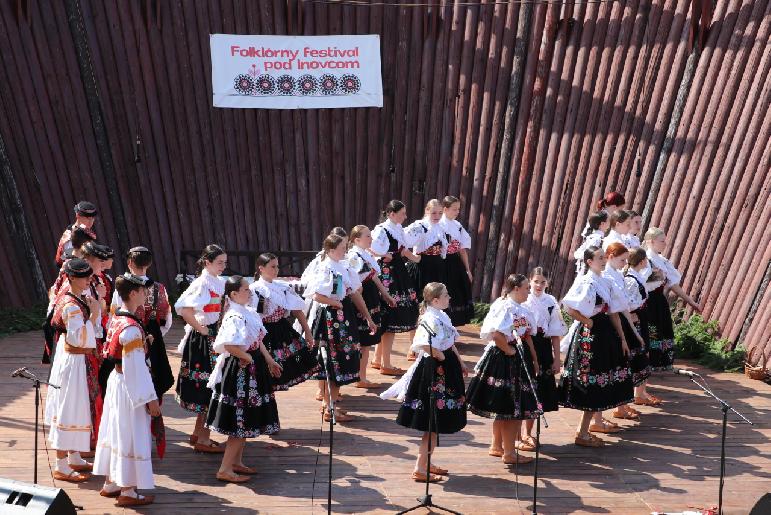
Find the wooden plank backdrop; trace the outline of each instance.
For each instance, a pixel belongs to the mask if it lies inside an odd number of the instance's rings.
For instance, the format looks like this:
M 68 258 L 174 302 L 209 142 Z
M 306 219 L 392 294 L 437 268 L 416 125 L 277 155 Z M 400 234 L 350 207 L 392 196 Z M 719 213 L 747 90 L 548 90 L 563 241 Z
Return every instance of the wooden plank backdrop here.
M 77 200 L 92 199 L 102 211 L 96 226 L 101 239 L 122 253 L 129 245 L 148 244 L 156 255 L 155 275 L 169 283 L 175 274 L 178 251 L 217 242 L 231 249 L 313 250 L 333 225 L 376 224 L 383 205 L 391 198 L 402 198 L 415 219 L 428 199 L 453 193 L 463 200 L 462 219 L 473 235 L 474 295 L 484 301 L 496 295 L 506 274 L 541 264 L 551 271 L 554 294 L 563 294 L 573 279 L 572 252 L 596 200 L 608 189 L 621 190 L 632 209 L 645 210 L 646 223 L 668 231 L 669 254 L 684 274 L 684 288 L 705 304 L 705 315 L 719 320 L 726 336 L 771 352 L 768 282 L 771 271 L 771 98 L 770 1 L 738 0 L 717 3 L 708 28 L 693 23 L 690 0 L 529 3 L 435 0 L 418 7 L 405 2 L 285 0 L 141 1 L 43 0 L 36 2 L 0 2 L 0 164 L 5 227 L 0 232 L 0 266 L 23 273 L 0 283 L 0 306 L 32 305 L 56 274 L 52 252 Z M 297 111 L 213 109 L 209 33 L 251 34 L 380 34 L 384 108 Z

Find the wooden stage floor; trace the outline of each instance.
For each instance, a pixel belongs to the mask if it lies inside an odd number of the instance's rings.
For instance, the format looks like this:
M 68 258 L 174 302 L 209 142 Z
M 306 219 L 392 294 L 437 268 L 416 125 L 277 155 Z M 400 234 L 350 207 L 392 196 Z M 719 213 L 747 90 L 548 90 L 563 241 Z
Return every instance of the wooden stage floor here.
M 543 457 L 539 473 L 538 512 L 545 513 L 641 514 L 656 511 L 672 512 L 717 504 L 720 445 L 720 410 L 685 377 L 666 374 L 655 377 L 653 392 L 668 401 L 660 408 L 643 407 L 642 424 L 622 421 L 626 431 L 608 438 L 613 444 L 603 449 L 583 449 L 571 444 L 579 412 L 566 409 L 546 416 L 550 427 L 542 433 Z M 153 462 L 156 478 L 156 504 L 142 509 L 142 513 L 185 513 L 192 515 L 211 513 L 325 513 L 327 470 L 327 431 L 323 432 L 313 382 L 277 394 L 283 430 L 277 435 L 248 441 L 244 460 L 261 471 L 245 485 L 223 484 L 214 479 L 220 456 L 195 454 L 186 442 L 195 419 L 178 407 L 169 393 L 163 405 L 169 443 L 165 460 Z M 333 512 L 394 512 L 413 504 L 424 488 L 409 479 L 419 435 L 394 424 L 398 404 L 352 387 L 343 387 L 344 405 L 358 420 L 336 428 L 333 469 Z M 491 421 L 470 414 L 467 427 L 459 433 L 442 437 L 435 461 L 451 470 L 450 480 L 432 487 L 435 503 L 466 513 L 531 513 L 532 465 L 520 466 L 518 492 L 515 472 L 487 454 Z M 717 395 L 722 396 L 756 423 L 755 427 L 734 423 L 730 416 L 727 445 L 727 482 L 725 488 L 725 513 L 746 514 L 771 485 L 771 387 L 738 374 L 719 374 L 700 369 Z M 39 364 L 41 333 L 26 333 L 0 340 L 0 477 L 32 482 L 34 395 L 29 381 L 9 378 L 11 370 L 24 365 L 46 377 L 47 367 Z M 59 483 L 86 514 L 122 512 L 110 500 L 98 496 L 102 478 L 94 478 L 81 486 Z M 474 327 L 463 329 L 460 349 L 469 364 L 474 364 L 482 349 Z M 49 468 L 55 456 L 43 448 L 39 457 L 41 484 L 52 485 Z M 177 343 L 182 332 L 178 321 L 166 341 L 175 371 L 178 364 Z M 406 368 L 407 338 L 399 337 L 395 346 L 395 364 Z M 374 372 L 369 379 L 389 383 L 393 381 Z

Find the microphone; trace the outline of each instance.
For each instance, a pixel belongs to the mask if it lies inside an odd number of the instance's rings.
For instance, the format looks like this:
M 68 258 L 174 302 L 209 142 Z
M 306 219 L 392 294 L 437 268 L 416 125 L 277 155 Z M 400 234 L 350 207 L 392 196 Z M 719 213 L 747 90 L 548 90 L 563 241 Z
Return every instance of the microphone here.
M 11 377 L 17 377 L 21 375 L 26 372 L 27 372 L 27 367 L 21 367 L 12 372 Z
M 694 377 L 702 377 L 698 374 L 687 370 L 681 369 L 675 367 L 674 369 L 673 367 L 673 373 L 677 375 L 682 375 L 693 378 Z

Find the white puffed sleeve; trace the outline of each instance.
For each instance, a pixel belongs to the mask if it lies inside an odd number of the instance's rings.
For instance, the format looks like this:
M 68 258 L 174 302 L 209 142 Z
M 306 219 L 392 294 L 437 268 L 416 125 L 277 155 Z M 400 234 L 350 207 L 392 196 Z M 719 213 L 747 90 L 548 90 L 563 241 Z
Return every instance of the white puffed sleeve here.
M 314 294 L 318 294 L 331 297 L 334 288 L 335 276 L 326 266 L 319 266 L 314 274 L 308 278 L 308 282 L 304 291 L 303 296 L 308 299 L 312 299 Z M 342 294 L 345 292 L 339 292 Z
M 248 348 L 252 342 L 247 341 L 247 330 L 245 321 L 243 317 L 236 315 L 227 316 L 227 314 L 223 318 L 222 324 L 218 330 L 216 338 L 213 344 L 213 349 L 215 353 L 223 353 L 225 350 L 225 345 L 236 346 Z
M 664 266 L 661 267 L 666 274 L 666 283 L 668 287 L 679 285 L 681 281 L 682 277 L 681 273 L 677 270 L 671 262 L 664 257 L 663 262 Z
M 153 400 L 158 400 L 145 357 L 144 344 L 142 331 L 137 326 L 129 326 L 121 332 L 119 338 L 122 348 L 121 364 L 127 392 L 134 410 Z
M 320 262 L 323 255 L 324 254 L 320 253 L 313 258 L 309 264 L 301 274 L 300 283 L 306 286 L 311 277 L 315 274 Z
M 480 338 L 486 341 L 492 341 L 494 332 L 500 332 L 508 339 L 513 336 L 514 318 L 508 304 L 505 299 L 499 298 L 491 305 L 489 311 L 484 320 L 480 332 Z
M 625 292 L 629 303 L 629 310 L 632 311 L 637 309 L 643 304 L 644 300 L 640 294 L 639 285 L 636 279 L 633 277 L 626 276 L 624 279 Z
M 471 236 L 463 226 L 459 224 L 459 241 L 461 248 L 466 249 L 471 249 Z
M 567 328 L 563 319 L 561 310 L 554 296 L 548 295 L 549 306 L 550 312 L 547 326 L 545 329 L 544 336 L 549 337 L 555 336 L 562 337 L 567 333 Z
M 183 308 L 192 308 L 197 312 L 202 311 L 204 307 L 211 299 L 210 293 L 204 281 L 197 277 L 180 296 L 174 306 L 175 311 L 180 315 Z
M 285 285 L 284 290 L 284 297 L 283 301 L 284 305 L 283 308 L 289 311 L 305 310 L 305 303 L 303 299 L 288 283 L 284 283 Z
M 65 339 L 66 343 L 75 347 L 88 348 L 96 348 L 95 332 L 94 327 L 90 319 L 84 320 L 83 312 L 79 306 L 73 303 L 68 303 L 63 309 L 63 318 L 66 328 Z
M 426 229 L 423 225 L 422 220 L 416 220 L 404 229 L 405 241 L 408 248 L 412 249 L 417 247 L 419 253 L 420 252 L 425 249 L 426 242 L 424 241 L 427 233 Z
M 389 250 L 389 240 L 385 228 L 378 224 L 372 231 L 371 235 L 373 240 L 370 247 L 372 251 L 376 254 L 381 256 L 386 254 Z
M 596 297 L 595 289 L 590 279 L 585 276 L 580 276 L 574 282 L 565 296 L 562 300 L 562 305 L 577 311 L 586 317 L 591 317 L 594 312 Z
M 417 328 L 416 328 L 410 350 L 414 352 L 420 352 L 420 347 L 429 345 L 431 341 L 432 346 L 436 348 L 436 338 L 429 338 L 428 332 L 422 324 L 425 323 L 436 335 L 438 332 L 438 324 L 436 324 L 434 320 L 424 318 L 420 320 Z

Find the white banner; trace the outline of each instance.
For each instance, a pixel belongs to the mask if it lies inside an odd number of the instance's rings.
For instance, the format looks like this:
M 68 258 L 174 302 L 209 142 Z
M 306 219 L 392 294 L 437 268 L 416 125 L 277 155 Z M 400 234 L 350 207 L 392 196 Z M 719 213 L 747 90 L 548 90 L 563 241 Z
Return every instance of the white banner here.
M 359 107 L 382 107 L 383 103 L 379 35 L 290 36 L 211 34 L 210 39 L 212 63 L 213 106 L 217 107 L 234 108 L 297 109 Z

